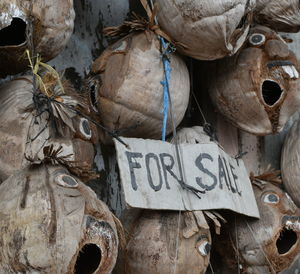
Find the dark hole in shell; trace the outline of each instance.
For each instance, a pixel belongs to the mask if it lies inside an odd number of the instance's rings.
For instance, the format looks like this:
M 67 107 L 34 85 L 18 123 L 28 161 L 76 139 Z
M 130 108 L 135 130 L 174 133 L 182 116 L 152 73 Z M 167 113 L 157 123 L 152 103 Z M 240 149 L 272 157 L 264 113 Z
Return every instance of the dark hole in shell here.
M 26 22 L 19 18 L 15 17 L 14 17 L 10 25 L 0 30 L 0 46 L 14 46 L 22 44 L 26 41 Z
M 77 185 L 77 183 L 75 179 L 70 176 L 66 175 L 67 176 L 63 176 L 62 179 L 65 183 L 71 186 L 73 186 Z
M 235 28 L 237 29 L 241 29 L 246 25 L 248 17 L 248 14 L 245 14 L 241 19 L 237 27 Z
M 283 91 L 277 83 L 273 81 L 267 80 L 265 80 L 262 85 L 262 93 L 263 99 L 266 104 L 270 106 L 273 106 L 280 98 Z
M 280 233 L 280 235 L 276 242 L 277 249 L 279 254 L 284 254 L 286 253 L 296 244 L 297 240 L 297 235 L 293 230 L 283 229 Z
M 74 274 L 91 274 L 95 272 L 99 266 L 101 261 L 101 251 L 99 247 L 95 244 L 87 244 L 83 246 L 78 255 L 77 260 L 75 265 Z
M 211 249 L 211 246 L 208 242 L 205 246 L 205 251 L 207 255 L 210 253 Z
M 271 194 L 270 194 L 268 198 L 270 202 L 276 203 L 277 201 L 278 203 L 278 199 L 277 195 Z
M 84 132 L 86 135 L 90 135 L 91 133 L 90 127 L 88 121 L 87 120 L 83 120 L 82 123 L 82 127 L 84 131 Z
M 94 110 L 97 111 L 98 111 L 97 108 L 97 96 L 96 87 L 93 83 L 93 85 L 91 85 L 90 90 L 90 97 L 91 103 L 93 107 Z

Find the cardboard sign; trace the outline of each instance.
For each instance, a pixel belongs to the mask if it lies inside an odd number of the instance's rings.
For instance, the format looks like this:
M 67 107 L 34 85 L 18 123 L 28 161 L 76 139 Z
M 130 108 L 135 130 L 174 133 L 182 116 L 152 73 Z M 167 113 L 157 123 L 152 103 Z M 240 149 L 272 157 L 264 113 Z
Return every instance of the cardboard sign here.
M 259 213 L 250 181 L 242 160 L 237 160 L 227 155 L 217 144 L 210 142 L 206 144 L 180 144 L 179 148 L 183 179 L 180 175 L 180 171 L 176 155 L 175 146 L 167 142 L 152 140 L 148 140 L 133 138 L 121 138 L 129 146 L 127 147 L 115 140 L 115 144 L 117 152 L 117 158 L 120 171 L 121 180 L 124 191 L 126 203 L 131 207 L 164 210 L 197 210 L 220 209 L 228 209 L 248 216 L 259 217 Z M 181 182 L 200 190 L 201 190 L 200 198 L 190 191 L 185 189 L 181 186 Z

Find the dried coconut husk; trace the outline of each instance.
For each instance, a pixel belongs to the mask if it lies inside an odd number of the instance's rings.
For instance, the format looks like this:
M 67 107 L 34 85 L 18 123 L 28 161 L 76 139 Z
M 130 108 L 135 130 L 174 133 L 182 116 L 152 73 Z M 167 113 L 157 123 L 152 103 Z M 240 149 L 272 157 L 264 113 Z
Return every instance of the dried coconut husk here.
M 41 162 L 45 157 L 43 149 L 47 146 L 54 145 L 53 149 L 56 150 L 62 147 L 57 157 L 69 156 L 64 159 L 70 161 L 73 171 L 83 179 L 86 180 L 85 176 L 90 174 L 81 171 L 92 170 L 94 155 L 93 141 L 98 139 L 96 128 L 87 119 L 76 114 L 69 108 L 89 110 L 82 97 L 76 95 L 74 90 L 70 89 L 70 85 L 64 85 L 66 94 L 62 94 L 57 90 L 57 97 L 48 97 L 38 90 L 33 96 L 33 80 L 31 76 L 25 76 L 6 83 L 0 87 L 0 181 L 4 180 L 15 172 L 27 166 L 33 162 Z M 52 84 L 56 89 L 60 89 L 51 81 L 44 81 L 50 93 Z
M 161 135 L 161 131 L 163 118 L 163 87 L 161 83 L 164 78 L 164 72 L 160 49 L 160 43 L 157 36 L 151 31 L 145 31 L 130 34 L 106 49 L 102 54 L 93 64 L 89 82 L 91 102 L 94 110 L 99 113 L 99 118 L 102 124 L 111 131 L 126 137 L 134 137 L 160 139 Z M 190 84 L 188 72 L 187 68 L 183 60 L 176 54 L 169 54 L 171 70 L 169 91 L 170 91 L 175 124 L 178 125 L 181 121 L 188 105 Z M 102 142 L 107 143 L 111 142 L 110 136 L 103 132 L 101 138 Z M 167 127 L 167 133 L 171 132 L 172 126 L 170 112 Z
M 299 196 L 300 190 L 300 155 L 299 151 L 300 147 L 300 139 L 299 141 L 300 133 L 300 120 L 296 120 L 290 129 L 285 139 L 282 150 L 281 159 L 281 168 L 282 172 L 283 184 L 286 190 L 292 198 L 298 207 L 300 207 L 300 194 Z
M 235 273 L 239 266 L 241 273 L 261 274 L 264 273 L 278 273 L 290 267 L 297 257 L 300 251 L 300 211 L 288 195 L 277 186 L 269 182 L 265 182 L 259 187 L 254 184 L 254 192 L 259 210 L 260 214 L 260 219 L 256 220 L 239 216 L 231 219 L 226 228 L 226 232 L 222 231 L 220 238 L 215 241 L 219 254 L 224 260 L 222 263 L 226 264 L 227 271 L 221 273 Z M 230 249 L 233 249 L 236 254 L 235 258 L 229 257 Z
M 229 55 L 233 55 L 243 44 L 246 39 L 252 19 L 252 15 L 255 4 L 255 0 L 236 0 L 232 1 L 228 0 L 204 0 L 200 1 L 190 0 L 156 0 L 157 6 L 157 14 L 158 22 L 163 31 L 169 35 L 172 39 L 185 45 L 185 47 L 177 47 L 178 51 L 184 54 L 200 60 L 215 60 Z
M 254 14 L 254 20 L 260 24 L 267 26 L 277 31 L 286 32 L 298 32 L 300 29 L 300 9 L 298 0 L 256 0 L 257 3 Z
M 207 143 L 211 141 L 211 139 L 205 132 L 202 126 L 195 126 L 193 127 L 180 129 L 177 133 L 177 142 L 178 144 L 185 143 L 192 144 L 203 143 Z M 173 136 L 170 140 L 170 142 L 174 144 L 175 143 L 175 139 Z
M 2 0 L 0 4 L 1 15 L 0 20 L 0 58 L 1 62 L 0 71 L 0 77 L 4 77 L 9 74 L 15 74 L 27 69 L 29 64 L 27 57 L 24 53 L 26 48 L 34 47 L 35 53 L 39 53 L 45 62 L 55 57 L 63 50 L 69 39 L 73 31 L 75 13 L 73 7 L 73 0 L 34 0 L 30 1 L 18 0 Z M 29 45 L 29 40 L 32 40 L 33 45 Z M 26 38 L 26 33 L 30 34 Z
M 119 241 L 118 234 L 119 221 L 113 215 L 102 201 L 98 200 L 96 194 L 88 187 L 83 184 L 78 178 L 71 176 L 65 168 L 58 166 L 41 165 L 30 167 L 16 173 L 0 185 L 0 241 L 1 245 L 0 258 L 0 273 L 102 273 L 111 273 L 116 261 Z
M 266 27 L 262 26 L 255 26 L 250 32 L 247 44 L 239 53 L 232 57 L 217 61 L 212 64 L 208 64 L 205 70 L 209 71 L 208 83 L 209 89 L 208 91 L 216 108 L 223 115 L 234 125 L 246 131 L 256 135 L 265 135 L 279 133 L 291 115 L 299 109 L 300 105 L 300 96 L 299 63 L 294 54 L 289 50 L 287 45 L 284 41 L 277 33 Z
M 126 247 L 125 264 L 125 273 L 142 273 L 146 274 L 175 273 L 185 273 L 194 274 L 205 273 L 209 263 L 211 240 L 209 229 L 203 215 L 204 223 L 198 223 L 192 212 L 181 213 L 168 211 L 149 211 L 143 211 L 143 215 L 133 223 L 129 232 L 130 238 Z

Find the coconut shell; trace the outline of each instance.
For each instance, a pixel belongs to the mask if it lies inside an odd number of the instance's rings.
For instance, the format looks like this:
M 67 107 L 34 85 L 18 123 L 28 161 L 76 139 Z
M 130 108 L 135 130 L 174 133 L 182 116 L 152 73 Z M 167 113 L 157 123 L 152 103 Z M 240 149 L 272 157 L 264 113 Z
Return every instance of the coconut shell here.
M 165 211 L 164 212 L 152 211 L 145 211 L 142 216 L 135 221 L 130 232 L 130 239 L 127 244 L 125 261 L 126 267 L 125 273 L 141 273 L 145 274 L 176 273 L 185 273 L 194 274 L 205 273 L 207 267 L 209 263 L 211 239 L 210 233 L 208 227 L 205 229 L 198 226 L 191 212 L 182 213 Z M 178 229 L 178 217 L 180 220 Z
M 251 31 L 246 45 L 239 53 L 232 57 L 223 59 L 209 65 L 210 69 L 209 87 L 208 91 L 216 108 L 223 115 L 234 125 L 250 133 L 257 135 L 265 135 L 279 133 L 291 115 L 299 109 L 300 105 L 300 97 L 299 62 L 280 36 L 270 29 L 262 26 L 255 26 Z M 208 70 L 208 66 L 204 69 Z
M 209 136 L 204 132 L 203 127 L 198 126 L 194 126 L 194 127 L 180 129 L 177 133 L 177 142 L 178 144 L 185 143 L 193 144 L 202 143 L 207 143 L 211 141 Z M 170 141 L 171 143 L 175 143 L 175 141 L 174 136 Z
M 73 31 L 75 13 L 73 7 L 73 0 L 34 0 L 30 1 L 18 0 L 2 0 L 0 6 L 1 13 L 0 22 L 0 58 L 1 62 L 0 71 L 0 77 L 4 77 L 9 74 L 15 74 L 27 69 L 29 64 L 25 51 L 29 47 L 25 32 L 29 30 L 30 20 L 32 20 L 32 33 L 33 45 L 35 50 L 35 54 L 41 54 L 43 63 L 48 61 L 58 55 L 65 47 Z M 31 9 L 31 3 L 32 5 L 32 12 Z
M 300 180 L 299 182 L 300 174 L 300 156 L 299 152 L 300 146 L 300 139 L 299 141 L 300 133 L 300 120 L 296 120 L 290 129 L 285 139 L 284 144 L 282 149 L 281 160 L 281 166 L 283 182 L 284 186 L 286 190 L 292 198 L 298 207 L 300 207 L 300 199 L 299 195 L 300 191 Z
M 64 156 L 69 155 L 67 160 L 75 162 L 92 169 L 94 157 L 94 150 L 92 142 L 93 136 L 97 136 L 97 131 L 91 125 L 89 128 L 89 121 L 82 117 L 73 117 L 75 133 L 66 130 L 64 137 L 58 136 L 52 127 L 49 121 L 49 116 L 47 112 L 43 112 L 41 115 L 37 115 L 34 110 L 26 110 L 33 102 L 33 92 L 32 78 L 28 77 L 24 77 L 12 81 L 5 84 L 0 87 L 0 182 L 4 180 L 15 172 L 31 164 L 29 160 L 44 159 L 43 148 L 52 144 L 56 150 L 62 145 L 62 150 L 59 156 Z
M 105 127 L 123 136 L 130 137 L 150 138 L 157 139 L 161 138 L 161 132 L 163 121 L 163 87 L 161 83 L 164 79 L 164 72 L 160 49 L 160 43 L 156 35 L 149 31 L 132 34 L 122 39 L 105 50 L 101 56 L 95 61 L 92 67 L 92 74 L 94 75 L 90 81 L 92 104 L 99 114 L 99 118 Z M 176 53 L 170 54 L 171 75 L 170 76 L 170 91 L 175 124 L 178 125 L 181 121 L 188 106 L 190 84 L 188 71 L 184 62 Z M 167 133 L 170 133 L 172 129 L 171 116 L 169 112 L 168 118 Z M 101 139 L 104 143 L 109 140 L 105 134 Z
M 158 7 L 157 14 L 159 25 L 172 39 L 185 45 L 184 47 L 178 47 L 178 51 L 184 54 L 200 60 L 215 60 L 229 55 L 233 55 L 243 44 L 247 37 L 251 21 L 252 13 L 255 6 L 255 0 L 213 0 L 215 1 L 207 0 L 198 1 L 192 0 L 156 0 Z
M 254 186 L 254 191 L 261 218 L 258 220 L 238 216 L 230 222 L 227 228 L 228 234 L 222 232 L 221 237 L 227 237 L 219 240 L 217 238 L 214 245 L 219 245 L 219 254 L 229 263 L 226 268 L 233 270 L 226 273 L 234 273 L 233 268 L 240 268 L 241 273 L 257 274 L 268 273 L 278 273 L 290 267 L 300 252 L 300 210 L 294 203 L 288 195 L 277 186 L 264 181 L 264 185 Z M 235 259 L 228 257 L 230 253 L 229 248 L 223 244 L 227 241 L 231 246 L 233 245 L 237 253 Z M 239 262 L 239 266 L 235 265 Z
M 0 185 L 0 226 L 1 230 L 0 237 L 1 248 L 0 257 L 0 273 L 7 273 L 107 273 L 111 273 L 116 260 L 118 249 L 118 235 L 114 217 L 105 204 L 97 198 L 94 192 L 77 178 L 69 175 L 66 169 L 56 166 L 39 165 L 27 168 L 13 175 Z
M 256 5 L 254 16 L 255 21 L 261 24 L 269 27 L 277 31 L 284 32 L 298 32 L 300 29 L 300 9 L 298 0 L 256 0 L 257 4 Z

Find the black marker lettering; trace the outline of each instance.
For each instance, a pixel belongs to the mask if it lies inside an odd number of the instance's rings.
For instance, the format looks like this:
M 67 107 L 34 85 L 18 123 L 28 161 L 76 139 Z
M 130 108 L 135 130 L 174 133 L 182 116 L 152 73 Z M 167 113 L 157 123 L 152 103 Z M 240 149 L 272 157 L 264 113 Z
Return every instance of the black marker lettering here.
M 220 189 L 223 189 L 222 180 L 223 177 L 225 180 L 225 182 L 227 186 L 228 190 L 230 190 L 229 184 L 227 178 L 225 170 L 222 159 L 221 160 L 221 156 L 218 157 L 219 171 L 219 185 Z
M 148 153 L 145 157 L 146 167 L 147 171 L 147 175 L 149 184 L 153 190 L 154 189 L 155 191 L 159 191 L 162 187 L 163 182 L 161 172 L 161 168 L 159 162 L 159 158 L 153 153 Z M 153 180 L 151 175 L 150 164 L 150 159 L 154 159 L 156 163 L 158 171 L 159 177 L 159 183 L 158 185 L 154 185 Z
M 167 171 L 177 182 L 181 182 L 183 181 L 179 179 L 172 170 L 172 169 L 174 165 L 174 160 L 173 156 L 167 153 L 161 153 L 159 155 L 162 165 L 164 173 L 164 175 L 166 182 L 167 188 L 170 187 L 167 180 Z M 163 160 L 167 157 L 170 158 L 171 163 L 170 165 L 166 165 L 165 160 Z
M 236 191 L 232 185 L 229 175 L 228 167 L 226 161 L 224 157 L 223 159 L 224 165 L 226 170 L 226 174 L 228 178 L 229 183 L 231 191 L 233 192 L 231 193 L 236 193 Z
M 202 178 L 198 177 L 196 177 L 196 181 L 199 186 L 204 189 L 208 191 L 214 189 L 217 184 L 217 180 L 216 176 L 203 166 L 202 161 L 203 159 L 207 159 L 213 162 L 213 159 L 209 154 L 205 153 L 201 153 L 197 158 L 195 161 L 196 166 L 204 173 L 211 177 L 213 179 L 213 183 L 211 185 L 207 185 L 202 183 Z
M 170 188 L 167 177 L 167 172 L 178 181 L 178 179 L 176 175 L 172 172 L 172 169 L 174 165 L 174 159 L 172 155 L 165 153 L 164 153 L 159 154 L 159 155 L 161 162 L 163 171 L 166 184 L 166 188 L 169 189 L 171 189 Z M 166 158 L 170 158 L 169 159 L 171 163 L 168 165 L 165 160 Z
M 141 165 L 139 163 L 135 162 L 132 161 L 133 158 L 141 158 L 144 156 L 141 153 L 133 152 L 126 151 L 126 155 L 128 160 L 129 167 L 131 178 L 131 184 L 133 189 L 136 190 L 137 190 L 138 186 L 137 188 L 136 180 L 134 172 L 134 168 L 141 168 Z
M 237 176 L 234 172 L 235 168 L 231 165 L 230 166 L 231 172 L 234 179 L 235 186 L 238 194 L 241 196 L 241 191 L 239 191 L 236 180 L 239 178 Z

